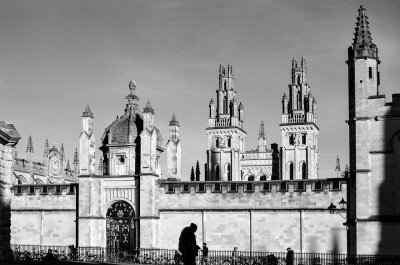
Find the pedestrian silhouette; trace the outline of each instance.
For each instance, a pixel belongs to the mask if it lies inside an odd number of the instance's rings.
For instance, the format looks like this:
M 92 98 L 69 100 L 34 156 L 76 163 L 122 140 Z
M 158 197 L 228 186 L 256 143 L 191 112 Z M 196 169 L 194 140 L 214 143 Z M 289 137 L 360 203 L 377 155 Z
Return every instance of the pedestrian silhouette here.
M 287 249 L 286 261 L 286 265 L 293 265 L 294 263 L 294 252 L 289 246 Z
M 182 258 L 184 265 L 195 265 L 196 263 L 195 259 L 198 254 L 198 250 L 200 249 L 196 242 L 196 237 L 195 233 L 197 230 L 197 225 L 193 223 L 191 223 L 189 227 L 185 227 L 182 231 L 179 238 L 179 243 L 178 248 L 179 250 L 182 254 Z

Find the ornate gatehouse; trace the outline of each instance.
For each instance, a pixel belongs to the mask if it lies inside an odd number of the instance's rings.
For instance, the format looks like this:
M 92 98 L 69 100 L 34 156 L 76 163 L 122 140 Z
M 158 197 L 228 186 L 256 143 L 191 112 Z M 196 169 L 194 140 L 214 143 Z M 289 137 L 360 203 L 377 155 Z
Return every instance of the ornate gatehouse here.
M 106 219 L 107 249 L 114 249 L 123 251 L 126 250 L 131 250 L 135 249 L 135 235 L 134 214 L 134 210 L 131 205 L 124 201 L 120 201 L 113 203 L 107 211 Z

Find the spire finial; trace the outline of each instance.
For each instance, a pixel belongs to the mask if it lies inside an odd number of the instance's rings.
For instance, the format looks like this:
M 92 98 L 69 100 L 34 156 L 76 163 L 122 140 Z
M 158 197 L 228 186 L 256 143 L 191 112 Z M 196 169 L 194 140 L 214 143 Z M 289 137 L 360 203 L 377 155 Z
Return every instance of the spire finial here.
M 143 111 L 143 113 L 150 113 L 155 114 L 154 110 L 151 105 L 150 101 L 148 98 L 146 105 L 146 106 Z
M 28 139 L 27 147 L 26 148 L 26 152 L 29 153 L 34 153 L 33 143 L 31 135 L 30 135 Z
M 49 156 L 49 145 L 47 137 L 46 140 L 45 144 L 43 157 L 46 158 Z
M 85 110 L 82 114 L 82 117 L 89 117 L 94 118 L 93 114 L 89 106 L 89 104 L 87 104 Z
M 175 113 L 173 113 L 171 120 L 169 124 L 169 126 L 179 126 L 179 123 L 176 118 Z
M 365 58 L 363 57 L 368 57 L 377 58 L 377 49 L 376 45 L 372 41 L 371 33 L 370 31 L 368 17 L 366 14 L 366 10 L 362 4 L 358 10 L 358 14 L 354 36 L 353 47 L 355 51 L 355 56 Z
M 262 138 L 264 139 L 265 137 L 265 130 L 263 121 L 262 120 L 260 124 L 259 135 L 259 139 Z
M 136 82 L 134 80 L 130 80 L 129 84 L 130 94 L 134 94 L 133 93 L 136 88 Z
M 74 154 L 73 163 L 74 165 L 79 163 L 79 154 L 77 149 L 76 147 Z
M 341 171 L 340 166 L 340 160 L 338 155 L 337 154 L 336 163 L 335 171 L 340 172 Z
M 62 142 L 60 150 L 62 162 L 63 161 L 65 160 L 65 152 L 64 147 Z

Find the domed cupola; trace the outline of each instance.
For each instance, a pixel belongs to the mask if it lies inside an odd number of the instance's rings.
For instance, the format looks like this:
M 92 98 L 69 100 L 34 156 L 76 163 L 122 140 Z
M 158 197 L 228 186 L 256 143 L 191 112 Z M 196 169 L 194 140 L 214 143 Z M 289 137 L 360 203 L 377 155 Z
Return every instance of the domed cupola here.
M 117 145 L 134 144 L 143 128 L 143 120 L 142 115 L 139 111 L 138 105 L 139 97 L 133 93 L 136 87 L 135 83 L 132 79 L 129 84 L 130 94 L 125 98 L 129 101 L 126 105 L 125 112 L 122 116 L 116 119 L 111 125 L 107 127 L 103 135 L 102 140 L 103 145 Z
M 102 141 L 102 145 L 100 149 L 103 153 L 103 173 L 106 175 L 119 175 L 134 174 L 139 171 L 138 165 L 136 160 L 139 159 L 140 149 L 140 135 L 143 130 L 143 116 L 140 111 L 138 106 L 139 98 L 134 92 L 136 88 L 136 84 L 132 79 L 129 84 L 130 94 L 126 96 L 127 102 L 125 109 L 124 114 L 119 117 L 106 128 L 101 139 Z

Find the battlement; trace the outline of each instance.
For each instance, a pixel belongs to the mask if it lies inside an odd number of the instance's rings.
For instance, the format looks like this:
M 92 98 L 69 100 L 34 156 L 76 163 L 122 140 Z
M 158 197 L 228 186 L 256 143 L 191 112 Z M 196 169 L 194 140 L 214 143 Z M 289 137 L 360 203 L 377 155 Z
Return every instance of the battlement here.
M 294 191 L 297 192 L 326 192 L 346 190 L 346 179 L 342 178 L 336 179 L 325 179 L 303 180 L 282 180 L 260 181 L 195 181 L 197 182 L 189 181 L 159 180 L 159 184 L 166 194 L 175 194 L 186 193 L 191 194 L 200 193 L 256 193 L 260 192 L 265 193 L 272 193 L 276 192 L 285 193 Z
M 14 185 L 11 189 L 12 192 L 14 196 L 24 196 L 53 195 L 75 195 L 77 190 L 76 184 L 52 184 L 36 185 L 23 184 L 19 185 Z

